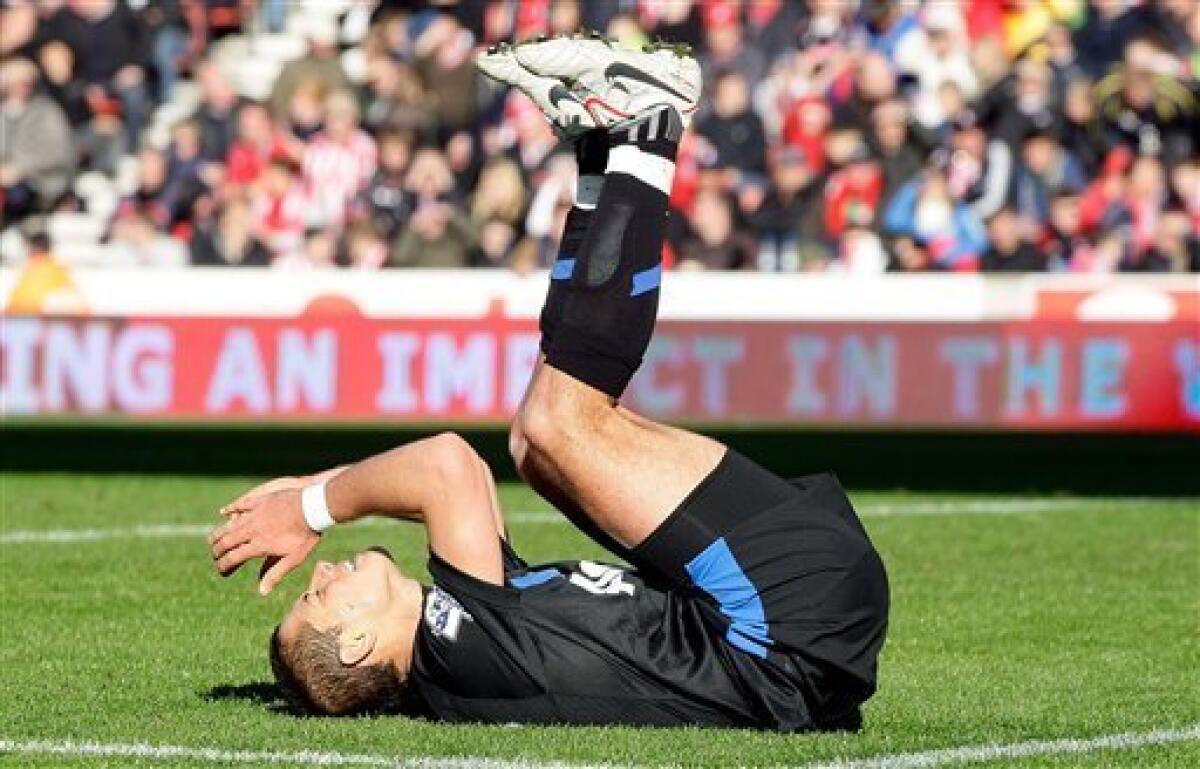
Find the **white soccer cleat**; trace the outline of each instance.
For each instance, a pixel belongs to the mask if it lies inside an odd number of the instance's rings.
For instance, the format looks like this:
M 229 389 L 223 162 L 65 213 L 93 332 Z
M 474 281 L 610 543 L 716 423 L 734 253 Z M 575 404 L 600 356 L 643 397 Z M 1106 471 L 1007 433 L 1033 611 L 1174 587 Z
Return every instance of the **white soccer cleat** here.
M 597 127 L 597 123 L 579 98 L 575 95 L 558 79 L 540 76 L 526 69 L 518 62 L 512 46 L 502 43 L 477 56 L 475 62 L 478 69 L 493 80 L 516 87 L 532 99 L 562 137 L 572 138 Z
M 688 46 L 653 44 L 638 50 L 625 47 L 607 38 L 592 35 L 535 40 L 519 44 L 514 49 L 518 63 L 534 74 L 563 81 L 582 97 L 583 104 L 598 125 L 606 127 L 621 123 L 657 105 L 671 105 L 678 111 L 686 126 L 696 111 L 701 92 L 701 71 Z

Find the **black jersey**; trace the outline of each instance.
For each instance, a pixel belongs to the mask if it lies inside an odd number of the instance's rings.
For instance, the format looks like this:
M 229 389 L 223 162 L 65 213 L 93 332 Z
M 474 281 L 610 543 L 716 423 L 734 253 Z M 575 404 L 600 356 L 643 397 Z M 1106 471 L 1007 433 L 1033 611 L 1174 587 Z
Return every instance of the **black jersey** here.
M 647 566 L 641 571 L 585 561 L 570 561 L 530 568 L 504 543 L 505 583 L 502 587 L 472 578 L 433 555 L 429 564 L 433 582 L 426 595 L 413 653 L 412 689 L 432 715 L 443 720 L 526 723 L 747 726 L 787 731 L 860 728 L 861 706 L 876 690 L 876 661 L 885 638 L 889 593 L 884 567 L 835 477 L 825 474 L 783 482 L 731 452 L 690 498 L 631 556 Z
M 742 680 L 728 656 L 737 652 L 722 641 L 711 607 L 678 591 L 647 583 L 635 570 L 587 561 L 565 562 L 508 572 L 505 588 L 477 580 L 432 555 L 429 568 L 434 580 L 427 592 L 414 650 L 410 682 L 433 715 L 442 720 L 525 723 L 754 726 L 760 721 L 744 694 L 745 687 L 770 684 Z

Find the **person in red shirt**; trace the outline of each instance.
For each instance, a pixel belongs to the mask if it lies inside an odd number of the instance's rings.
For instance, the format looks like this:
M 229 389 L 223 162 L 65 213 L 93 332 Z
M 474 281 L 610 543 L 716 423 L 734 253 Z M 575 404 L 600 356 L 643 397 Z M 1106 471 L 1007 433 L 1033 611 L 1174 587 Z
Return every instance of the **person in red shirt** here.
M 848 227 L 869 227 L 876 218 L 883 187 L 883 176 L 878 163 L 873 160 L 861 140 L 849 153 L 842 168 L 836 171 L 830 176 L 825 189 L 825 225 L 828 237 L 839 238 Z
M 239 110 L 237 136 L 226 159 L 228 181 L 235 185 L 247 185 L 255 182 L 274 156 L 286 157 L 291 154 L 283 138 L 275 128 L 269 112 L 265 106 L 257 103 L 248 103 Z

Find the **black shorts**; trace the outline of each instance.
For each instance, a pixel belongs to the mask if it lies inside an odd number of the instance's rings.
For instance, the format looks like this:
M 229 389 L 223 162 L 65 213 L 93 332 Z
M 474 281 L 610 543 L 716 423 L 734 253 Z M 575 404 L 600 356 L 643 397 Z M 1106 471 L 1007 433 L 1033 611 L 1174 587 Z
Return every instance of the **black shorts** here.
M 802 690 L 810 718 L 831 728 L 857 728 L 858 704 L 870 697 L 876 687 L 876 660 L 884 642 L 889 606 L 888 584 L 883 564 L 836 477 L 828 472 L 786 481 L 731 450 L 667 520 L 633 551 L 633 560 L 641 569 L 655 571 L 709 607 L 718 631 L 731 647 L 745 654 L 730 654 L 737 664 L 793 679 Z

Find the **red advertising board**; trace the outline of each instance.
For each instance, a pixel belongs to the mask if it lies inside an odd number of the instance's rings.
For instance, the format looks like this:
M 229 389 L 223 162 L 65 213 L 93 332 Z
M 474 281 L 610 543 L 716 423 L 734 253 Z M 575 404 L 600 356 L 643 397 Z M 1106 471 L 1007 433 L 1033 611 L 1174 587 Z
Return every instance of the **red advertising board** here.
M 632 408 L 661 419 L 690 423 L 725 424 L 1200 432 L 1200 328 L 1193 322 L 1127 323 L 1016 321 L 997 323 L 899 323 L 685 322 L 663 323 L 625 399 Z M 333 318 L 263 319 L 215 318 L 60 319 L 7 317 L 0 335 L 0 395 L 6 415 L 122 414 L 132 419 L 435 421 L 501 422 L 517 405 L 538 353 L 538 331 L 532 322 L 505 318 L 377 320 L 348 316 Z

